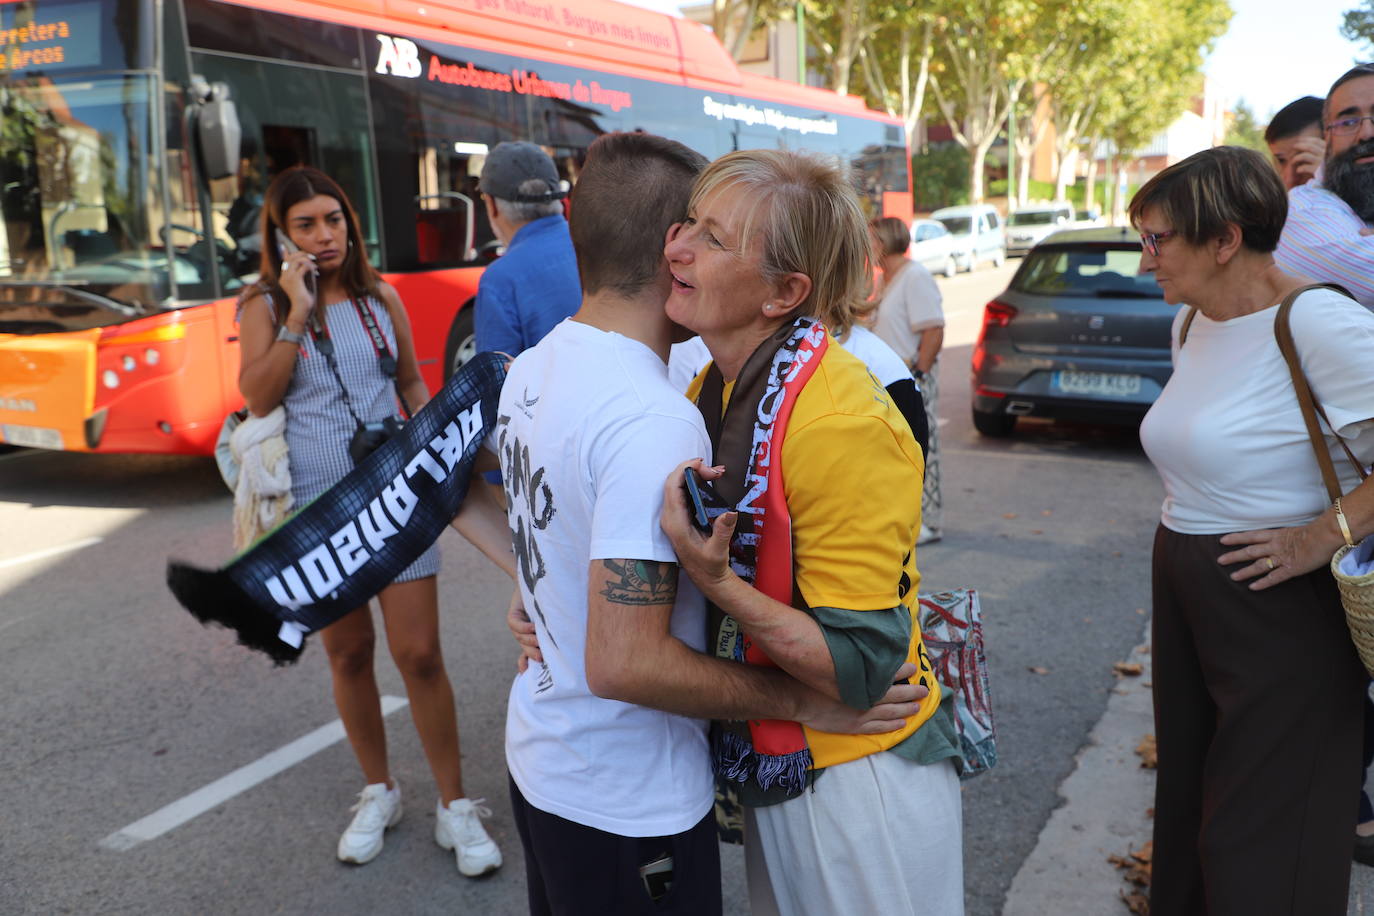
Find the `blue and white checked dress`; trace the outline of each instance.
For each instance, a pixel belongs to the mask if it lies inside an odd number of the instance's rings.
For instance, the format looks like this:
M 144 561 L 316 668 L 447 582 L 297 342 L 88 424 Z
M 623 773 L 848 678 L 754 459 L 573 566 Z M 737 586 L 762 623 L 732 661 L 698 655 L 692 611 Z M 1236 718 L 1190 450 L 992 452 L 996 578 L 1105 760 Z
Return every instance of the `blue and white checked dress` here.
M 340 384 L 309 333 L 301 345 L 283 403 L 286 413 L 285 438 L 288 446 L 293 498 L 298 509 L 330 489 L 354 467 L 347 448 L 357 424 L 343 399 Z M 351 301 L 346 299 L 326 305 L 323 315 L 334 346 L 336 364 L 354 411 L 365 423 L 376 422 L 398 414 L 394 382 L 382 374 L 371 338 Z M 427 550 L 394 580 L 404 582 L 436 575 L 440 566 L 437 544 Z M 386 305 L 371 296 L 364 301 L 374 315 L 392 353 L 396 352 L 395 332 Z M 268 299 L 269 310 L 275 312 L 274 304 Z

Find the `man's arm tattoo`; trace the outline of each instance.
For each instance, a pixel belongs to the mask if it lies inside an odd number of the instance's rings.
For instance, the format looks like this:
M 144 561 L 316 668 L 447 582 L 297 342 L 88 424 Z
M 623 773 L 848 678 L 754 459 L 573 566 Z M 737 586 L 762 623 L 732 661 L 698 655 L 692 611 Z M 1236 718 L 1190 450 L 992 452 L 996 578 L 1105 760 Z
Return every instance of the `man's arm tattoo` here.
M 626 559 L 605 559 L 602 564 L 617 579 L 609 579 L 600 594 L 610 602 L 625 605 L 656 605 L 671 604 L 675 601 L 678 573 L 677 563 Z

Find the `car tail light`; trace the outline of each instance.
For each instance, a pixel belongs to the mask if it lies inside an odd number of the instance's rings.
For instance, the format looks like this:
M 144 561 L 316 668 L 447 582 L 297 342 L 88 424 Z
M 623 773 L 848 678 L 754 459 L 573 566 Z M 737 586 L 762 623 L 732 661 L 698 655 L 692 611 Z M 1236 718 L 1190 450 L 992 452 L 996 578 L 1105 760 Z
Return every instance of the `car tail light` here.
M 1007 327 L 1018 312 L 1015 307 L 998 300 L 992 300 L 985 306 L 984 323 L 984 329 L 991 327 Z

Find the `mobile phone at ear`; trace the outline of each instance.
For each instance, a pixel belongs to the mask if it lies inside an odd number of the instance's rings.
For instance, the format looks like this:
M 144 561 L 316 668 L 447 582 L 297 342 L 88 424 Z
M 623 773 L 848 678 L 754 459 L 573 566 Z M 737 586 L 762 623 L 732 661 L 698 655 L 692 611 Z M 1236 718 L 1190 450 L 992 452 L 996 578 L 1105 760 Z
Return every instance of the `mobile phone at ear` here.
M 684 470 L 684 489 L 687 496 L 689 512 L 693 526 L 706 535 L 712 534 L 712 524 L 715 518 L 734 508 L 718 494 L 710 484 L 701 478 L 694 468 L 689 467 Z
M 284 262 L 287 256 L 301 250 L 280 228 L 275 228 L 275 235 Z M 307 288 L 313 296 L 316 289 L 316 277 L 313 269 L 305 278 Z

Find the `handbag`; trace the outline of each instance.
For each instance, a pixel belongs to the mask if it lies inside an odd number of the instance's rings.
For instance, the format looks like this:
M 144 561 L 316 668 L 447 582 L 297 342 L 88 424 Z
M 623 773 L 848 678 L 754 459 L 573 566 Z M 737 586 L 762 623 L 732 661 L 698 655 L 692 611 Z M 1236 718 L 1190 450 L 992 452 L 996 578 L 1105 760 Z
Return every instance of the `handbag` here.
M 1319 415 L 1330 430 L 1363 481 L 1370 474 L 1338 434 L 1320 404 L 1316 402 L 1301 367 L 1289 324 L 1289 314 L 1297 297 L 1308 290 L 1326 287 L 1350 296 L 1342 287 L 1329 284 L 1317 284 L 1296 289 L 1284 299 L 1275 318 L 1275 335 L 1280 350 L 1288 366 L 1308 434 L 1328 495 L 1333 502 L 1342 496 L 1340 483 L 1318 420 Z M 1341 561 L 1354 547 L 1342 546 L 1332 557 L 1330 568 L 1339 590 L 1348 628 L 1360 659 L 1367 671 L 1374 675 L 1374 573 L 1351 575 L 1341 569 Z
M 975 589 L 958 589 L 950 591 L 919 595 L 917 616 L 924 644 L 934 675 L 941 686 L 952 693 L 955 724 L 962 761 L 961 779 L 967 780 L 995 766 L 997 759 L 995 724 L 991 705 L 979 599 Z

